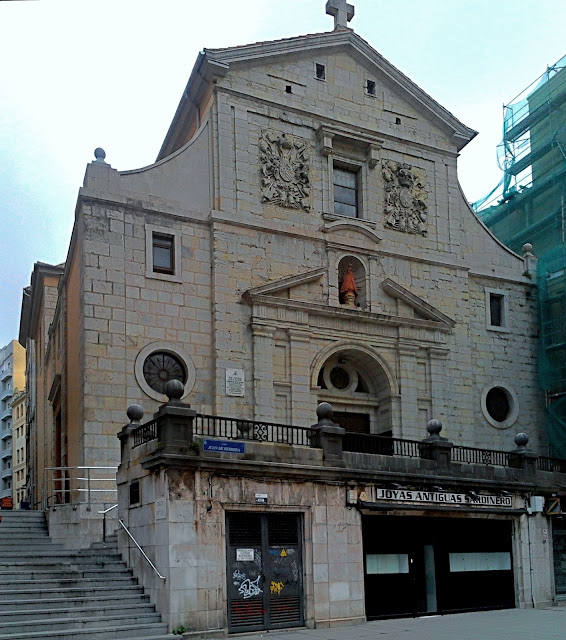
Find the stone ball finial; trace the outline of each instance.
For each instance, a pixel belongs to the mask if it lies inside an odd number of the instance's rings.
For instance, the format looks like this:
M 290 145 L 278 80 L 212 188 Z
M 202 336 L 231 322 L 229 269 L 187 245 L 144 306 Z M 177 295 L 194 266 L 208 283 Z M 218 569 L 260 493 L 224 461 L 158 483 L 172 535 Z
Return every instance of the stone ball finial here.
M 321 402 L 317 407 L 316 411 L 317 417 L 321 420 L 326 419 L 330 420 L 333 415 L 333 408 L 331 404 L 327 402 Z
M 127 409 L 127 415 L 131 423 L 140 422 L 144 415 L 144 411 L 142 407 L 138 404 L 130 404 Z
M 442 429 L 442 424 L 440 420 L 436 419 L 431 419 L 427 424 L 427 428 L 426 426 L 428 433 L 432 436 L 438 436 L 440 433 Z
M 532 252 L 533 246 L 532 244 L 527 242 L 522 247 L 523 254 L 529 254 Z
M 174 400 L 180 400 L 184 393 L 184 385 L 180 380 L 176 379 L 170 379 L 166 384 L 164 389 L 169 401 Z
M 520 432 L 515 436 L 514 440 L 515 444 L 519 447 L 526 447 L 529 441 L 529 437 L 526 433 L 522 432 Z
M 97 162 L 105 162 L 106 153 L 104 149 L 100 147 L 99 147 L 94 150 L 94 155 Z

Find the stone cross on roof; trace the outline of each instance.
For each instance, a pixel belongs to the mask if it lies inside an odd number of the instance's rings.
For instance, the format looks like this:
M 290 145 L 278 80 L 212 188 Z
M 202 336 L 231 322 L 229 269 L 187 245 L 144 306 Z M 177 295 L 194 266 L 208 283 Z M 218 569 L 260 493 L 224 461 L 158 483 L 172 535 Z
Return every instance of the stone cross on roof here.
M 334 30 L 342 28 L 348 28 L 347 24 L 354 16 L 354 5 L 348 4 L 346 0 L 327 0 L 326 7 L 326 14 L 334 16 Z

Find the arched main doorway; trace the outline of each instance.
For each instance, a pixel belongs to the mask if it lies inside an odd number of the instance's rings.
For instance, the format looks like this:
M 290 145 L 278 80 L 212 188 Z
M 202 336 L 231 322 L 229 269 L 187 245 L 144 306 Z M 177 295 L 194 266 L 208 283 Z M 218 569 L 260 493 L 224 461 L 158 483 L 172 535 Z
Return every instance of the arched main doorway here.
M 330 354 L 316 367 L 316 384 L 318 401 L 330 402 L 334 409 L 333 420 L 349 431 L 360 433 L 370 433 L 386 435 L 392 435 L 392 379 L 384 364 L 379 362 L 377 358 L 366 349 L 361 347 L 345 347 Z

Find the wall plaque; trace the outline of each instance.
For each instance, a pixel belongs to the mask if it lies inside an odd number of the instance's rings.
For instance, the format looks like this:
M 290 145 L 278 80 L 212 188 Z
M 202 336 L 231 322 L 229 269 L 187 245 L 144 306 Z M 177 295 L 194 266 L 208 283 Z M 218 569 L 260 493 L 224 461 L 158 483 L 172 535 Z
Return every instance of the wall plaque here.
M 236 561 L 254 561 L 254 549 L 238 548 L 240 549 L 236 549 Z
M 226 374 L 226 395 L 229 396 L 242 397 L 245 395 L 244 386 L 244 371 L 240 369 L 226 369 L 225 376 Z

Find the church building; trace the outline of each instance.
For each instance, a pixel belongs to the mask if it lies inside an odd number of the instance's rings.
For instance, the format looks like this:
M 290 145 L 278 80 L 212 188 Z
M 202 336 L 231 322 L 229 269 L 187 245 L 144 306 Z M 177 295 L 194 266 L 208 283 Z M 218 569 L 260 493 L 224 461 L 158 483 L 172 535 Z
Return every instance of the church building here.
M 65 266 L 57 272 L 57 299 L 48 323 L 42 320 L 42 289 L 31 285 L 23 312 L 21 341 L 34 344 L 32 367 L 44 373 L 34 401 L 41 405 L 44 467 L 118 465 L 118 513 L 167 581 L 160 580 L 129 548 L 126 554 L 172 628 L 247 630 L 303 624 L 323 627 L 375 617 L 549 603 L 556 597 L 552 550 L 546 542 L 551 523 L 541 507 L 556 489 L 560 470 L 546 455 L 543 396 L 536 384 L 536 309 L 532 275 L 535 259 L 528 244 L 519 256 L 500 243 L 470 210 L 458 183 L 456 158 L 475 134 L 351 30 L 354 8 L 343 0 L 327 0 L 326 11 L 335 20 L 332 31 L 222 49 L 205 49 L 198 57 L 155 164 L 140 169 L 116 171 L 97 148 L 78 196 L 74 229 Z M 185 444 L 162 425 L 173 408 L 187 427 Z M 140 412 L 130 411 L 131 425 L 122 431 L 128 405 L 140 405 L 157 419 L 140 428 Z M 35 468 L 34 504 L 43 499 L 42 468 Z M 317 422 L 318 436 L 306 429 Z

